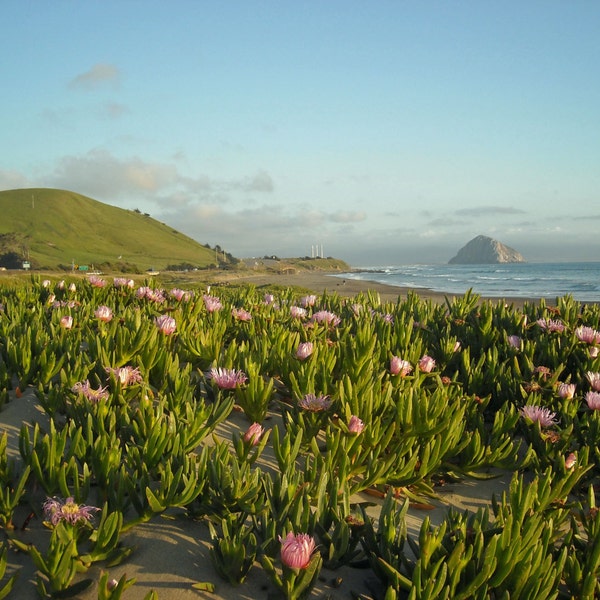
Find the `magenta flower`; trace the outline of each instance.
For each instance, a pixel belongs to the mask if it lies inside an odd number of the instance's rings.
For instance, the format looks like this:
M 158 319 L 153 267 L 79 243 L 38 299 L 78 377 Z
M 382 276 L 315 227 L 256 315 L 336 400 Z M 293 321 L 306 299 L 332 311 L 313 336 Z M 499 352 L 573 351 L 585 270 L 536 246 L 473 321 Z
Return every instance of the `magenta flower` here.
M 174 318 L 168 315 L 161 315 L 156 317 L 155 317 L 154 321 L 156 326 L 162 334 L 167 335 L 173 334 L 176 330 L 176 322 Z
M 575 330 L 575 334 L 577 338 L 581 341 L 586 343 L 592 345 L 600 344 L 600 333 L 592 328 L 587 326 L 580 326 Z
M 300 360 L 304 360 L 308 358 L 314 351 L 314 347 L 312 342 L 304 342 L 299 344 L 297 349 L 295 353 L 296 358 Z
M 350 433 L 357 435 L 362 433 L 365 427 L 364 423 L 361 419 L 354 415 L 352 415 L 349 421 L 348 425 L 348 429 Z
M 592 410 L 600 410 L 600 392 L 590 391 L 586 393 L 585 399 L 589 408 Z
M 243 308 L 233 308 L 231 312 L 233 317 L 239 321 L 248 322 L 252 320 L 252 315 L 248 311 Z
M 564 399 L 573 399 L 576 389 L 576 385 L 572 384 L 560 383 L 558 387 L 557 392 L 559 396 Z
M 222 304 L 219 298 L 205 294 L 203 297 L 204 304 L 207 312 L 211 313 L 216 312 L 222 309 Z
M 512 335 L 508 336 L 508 342 L 510 346 L 518 350 L 520 350 L 521 349 L 522 341 L 520 337 L 516 335 Z
M 93 275 L 89 276 L 88 281 L 92 287 L 101 288 L 105 287 L 107 282 L 103 279 L 97 276 Z
M 290 309 L 290 315 L 294 318 L 304 318 L 307 314 L 307 313 L 306 309 L 301 307 L 295 306 L 291 306 Z
M 425 354 L 419 361 L 418 366 L 419 370 L 425 373 L 429 373 L 435 368 L 436 362 L 433 358 Z
M 261 439 L 264 434 L 264 429 L 259 423 L 253 422 L 249 427 L 245 433 L 243 437 L 244 441 L 254 446 L 258 445 Z
M 299 534 L 295 535 L 290 531 L 285 539 L 279 538 L 281 545 L 281 562 L 287 567 L 294 569 L 303 569 L 309 566 L 312 557 L 316 550 L 316 546 L 314 538 L 307 534 Z
M 74 393 L 81 394 L 89 401 L 93 403 L 108 399 L 109 393 L 106 387 L 101 387 L 97 389 L 93 389 L 88 379 L 84 382 L 78 382 L 71 388 Z
M 411 373 L 413 368 L 409 361 L 402 359 L 397 356 L 393 356 L 390 360 L 390 373 L 393 375 L 399 375 L 403 377 Z
M 555 425 L 557 422 L 555 418 L 557 415 L 546 408 L 533 405 L 527 405 L 520 409 L 519 412 L 523 418 L 534 423 L 538 422 L 542 428 Z
M 319 412 L 327 410 L 330 408 L 333 402 L 327 395 L 317 396 L 311 393 L 306 395 L 298 401 L 298 404 L 301 408 L 310 412 Z
M 91 506 L 80 505 L 74 502 L 73 497 L 69 497 L 65 501 L 55 498 L 48 498 L 43 506 L 43 510 L 47 519 L 55 526 L 61 521 L 74 525 L 80 522 L 86 522 L 91 520 L 94 512 L 99 511 L 99 508 Z
M 170 291 L 170 295 L 177 300 L 181 302 L 187 302 L 191 300 L 193 296 L 193 292 L 184 290 L 177 288 L 175 288 Z
M 538 326 L 544 330 L 548 332 L 555 332 L 562 333 L 565 329 L 564 323 L 560 320 L 556 320 L 541 318 L 537 320 Z
M 105 370 L 108 374 L 113 374 L 117 380 L 119 380 L 123 386 L 127 386 L 132 384 L 141 383 L 143 379 L 138 367 L 134 368 L 130 366 L 125 366 L 116 368 L 106 367 Z
M 125 278 L 123 277 L 117 277 L 113 279 L 113 286 L 116 288 L 133 288 L 135 284 L 134 280 Z
M 593 391 L 600 391 L 600 373 L 594 372 L 587 372 L 586 377 L 588 380 Z
M 64 315 L 60 320 L 60 324 L 62 328 L 67 329 L 71 329 L 73 326 L 73 318 L 68 315 Z
M 299 300 L 301 306 L 305 308 L 314 306 L 316 302 L 317 298 L 316 295 L 308 295 L 303 297 Z
M 325 324 L 333 326 L 336 326 L 340 324 L 341 320 L 340 318 L 330 311 L 322 310 L 314 313 L 311 319 L 311 322 L 316 323 Z
M 104 322 L 110 322 L 113 317 L 112 309 L 109 307 L 104 305 L 100 305 L 94 313 L 95 317 Z
M 247 381 L 247 377 L 245 373 L 239 370 L 222 368 L 211 368 L 209 376 L 216 385 L 221 389 L 232 390 L 242 385 Z

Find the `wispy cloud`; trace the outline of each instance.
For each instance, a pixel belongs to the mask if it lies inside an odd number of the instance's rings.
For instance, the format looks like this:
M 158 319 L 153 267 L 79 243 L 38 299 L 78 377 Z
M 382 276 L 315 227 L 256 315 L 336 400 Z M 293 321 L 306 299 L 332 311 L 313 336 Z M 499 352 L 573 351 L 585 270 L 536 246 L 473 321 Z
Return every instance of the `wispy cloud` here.
M 477 217 L 499 215 L 508 215 L 525 214 L 528 212 L 521 209 L 508 206 L 481 206 L 479 207 L 465 208 L 456 210 L 453 214 L 457 216 L 472 217 Z
M 121 76 L 119 69 L 115 65 L 106 63 L 98 63 L 85 72 L 79 74 L 72 79 L 69 83 L 69 89 L 88 91 L 104 86 L 119 87 Z
M 0 169 L 0 190 L 8 190 L 28 187 L 30 184 L 28 178 L 20 172 L 13 170 L 6 170 Z

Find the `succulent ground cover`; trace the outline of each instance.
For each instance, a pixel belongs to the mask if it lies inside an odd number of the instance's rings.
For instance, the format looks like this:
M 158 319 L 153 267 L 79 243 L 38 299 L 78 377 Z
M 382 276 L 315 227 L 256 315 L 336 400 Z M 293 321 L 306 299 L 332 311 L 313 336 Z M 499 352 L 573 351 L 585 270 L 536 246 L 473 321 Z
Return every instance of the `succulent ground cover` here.
M 308 597 L 321 569 L 364 568 L 380 581 L 380 598 L 594 598 L 600 596 L 600 512 L 597 508 L 600 426 L 600 307 L 561 297 L 553 307 L 540 300 L 518 309 L 468 294 L 440 305 L 411 294 L 395 303 L 382 303 L 374 293 L 345 299 L 333 294 L 300 296 L 291 289 L 265 295 L 255 289 L 165 290 L 123 279 L 91 278 L 74 282 L 39 280 L 0 289 L 0 404 L 32 387 L 49 418 L 49 427 L 21 428 L 19 463 L 8 458 L 5 433 L 0 439 L 0 598 L 10 596 L 18 574 L 6 570 L 8 551 L 26 553 L 35 565 L 39 597 L 75 597 L 90 584 L 91 566 L 100 565 L 105 572 L 98 584 L 98 598 L 126 598 L 133 579 L 110 580 L 110 567 L 128 560 L 134 550 L 123 543 L 124 534 L 159 515 L 176 509 L 187 519 L 205 523 L 212 535 L 211 559 L 218 575 L 231 584 L 242 584 L 251 569 L 264 569 L 275 593 L 287 598 Z M 407 533 L 406 513 L 411 503 L 427 502 L 442 482 L 493 477 L 500 470 L 514 472 L 509 491 L 478 512 L 461 513 L 451 510 L 439 526 L 425 518 L 417 536 Z M 25 544 L 22 534 L 33 517 L 48 527 L 44 545 Z M 247 427 L 226 439 L 214 433 L 234 412 L 244 413 Z M 382 498 L 375 518 L 366 502 L 356 500 L 365 493 Z

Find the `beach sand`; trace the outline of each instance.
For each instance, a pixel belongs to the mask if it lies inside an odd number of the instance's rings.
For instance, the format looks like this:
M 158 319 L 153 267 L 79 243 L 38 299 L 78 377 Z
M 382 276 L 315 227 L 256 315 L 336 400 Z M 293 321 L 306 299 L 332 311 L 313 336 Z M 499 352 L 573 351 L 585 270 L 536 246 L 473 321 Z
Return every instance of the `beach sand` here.
M 277 598 L 276 590 L 259 565 L 255 565 L 244 583 L 238 587 L 231 586 L 219 578 L 211 563 L 209 554 L 210 538 L 208 528 L 204 523 L 188 520 L 181 512 L 171 511 L 131 530 L 121 537 L 124 544 L 135 547 L 134 553 L 121 565 L 108 569 L 110 578 L 118 579 L 124 574 L 137 582 L 123 593 L 124 600 L 142 600 L 153 589 L 162 600 L 210 598 L 215 600 Z M 484 481 L 466 480 L 436 489 L 437 497 L 426 501 L 423 506 L 410 508 L 407 523 L 409 534 L 416 537 L 426 515 L 434 525 L 440 523 L 451 506 L 461 511 L 478 509 L 489 505 L 493 494 L 499 497 L 508 487 L 512 473 L 497 473 L 497 478 Z M 328 292 L 347 297 L 370 290 L 379 294 L 383 302 L 393 302 L 405 297 L 409 290 L 365 281 L 345 280 L 319 272 L 303 272 L 296 274 L 245 274 L 214 279 L 214 286 L 248 283 L 258 288 L 272 286 L 295 286 L 317 293 Z M 317 586 L 310 597 L 335 600 L 354 598 L 382 598 L 383 590 L 371 570 L 345 567 L 334 571 L 323 570 Z M 29 388 L 19 399 L 11 391 L 10 398 L 0 412 L 1 431 L 8 434 L 9 455 L 19 461 L 18 443 L 21 425 L 37 422 L 47 431 L 48 418 L 38 405 L 34 390 Z M 34 586 L 35 570 L 30 557 L 10 549 L 7 576 L 17 569 L 22 569 L 16 587 L 10 596 L 22 600 L 34 600 L 39 598 Z M 33 518 L 25 530 L 14 532 L 23 542 L 43 545 L 49 536 L 39 519 Z M 243 414 L 234 412 L 218 431 L 220 437 L 230 440 L 232 431 L 245 431 L 249 424 Z M 95 600 L 98 596 L 97 588 L 101 567 L 93 567 L 86 575 L 95 581 L 86 591 L 75 596 L 83 600 Z M 360 493 L 353 501 L 374 503 L 369 513 L 374 519 L 378 516 L 382 498 Z M 445 295 L 427 290 L 418 290 L 419 297 L 437 302 L 445 302 Z M 214 592 L 199 591 L 191 587 L 196 582 L 211 582 L 215 587 Z M 278 415 L 272 415 L 269 428 L 279 421 Z M 26 515 L 15 518 L 17 527 Z M 516 306 L 522 306 L 523 299 L 513 301 Z

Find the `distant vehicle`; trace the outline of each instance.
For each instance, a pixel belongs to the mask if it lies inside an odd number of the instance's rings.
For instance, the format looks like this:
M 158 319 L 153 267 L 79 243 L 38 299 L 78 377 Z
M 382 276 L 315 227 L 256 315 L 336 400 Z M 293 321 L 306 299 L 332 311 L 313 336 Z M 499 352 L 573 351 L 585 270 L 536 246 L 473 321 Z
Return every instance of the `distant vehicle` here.
M 150 267 L 146 272 L 146 274 L 151 276 L 155 276 L 160 274 L 160 272 L 156 270 L 152 267 Z

